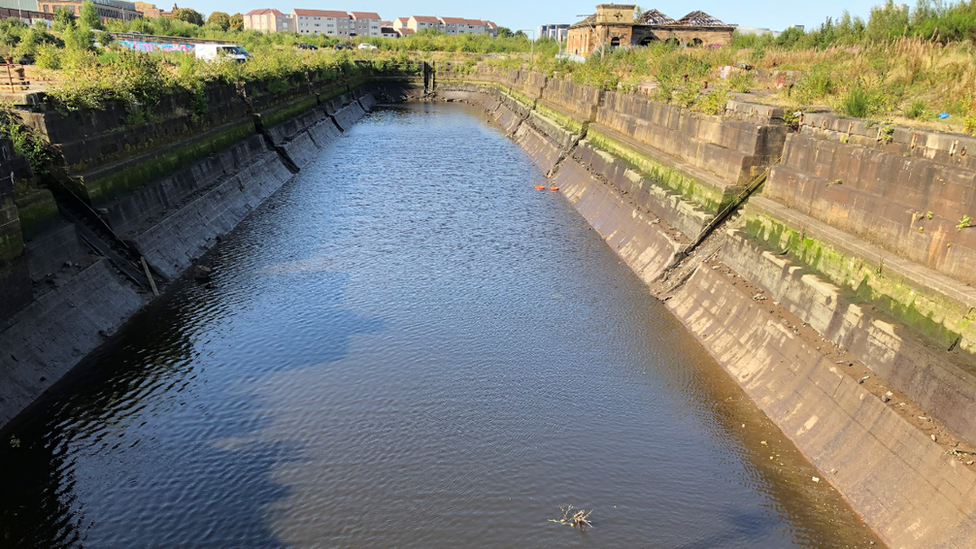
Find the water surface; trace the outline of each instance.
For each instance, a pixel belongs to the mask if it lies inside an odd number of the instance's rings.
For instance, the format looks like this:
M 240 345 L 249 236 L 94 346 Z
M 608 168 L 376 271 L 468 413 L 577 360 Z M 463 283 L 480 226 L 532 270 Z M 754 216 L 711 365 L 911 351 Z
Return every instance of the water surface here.
M 477 112 L 453 105 L 413 105 L 374 112 L 347 133 L 249 218 L 206 259 L 215 271 L 211 286 L 183 280 L 136 318 L 3 436 L 20 442 L 0 448 L 4 545 L 14 547 L 254 547 L 502 547 L 805 548 L 866 546 L 873 537 L 825 484 L 811 483 L 812 470 L 675 319 L 666 311 L 559 194 L 533 190 L 543 178 L 524 153 Z M 582 533 L 553 522 L 561 504 L 593 509 L 594 528 Z

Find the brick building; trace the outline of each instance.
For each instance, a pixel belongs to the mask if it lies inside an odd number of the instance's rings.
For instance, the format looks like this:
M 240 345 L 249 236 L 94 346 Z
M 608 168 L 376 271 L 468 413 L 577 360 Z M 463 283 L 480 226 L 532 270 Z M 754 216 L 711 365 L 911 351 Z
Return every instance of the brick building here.
M 612 49 L 629 46 L 646 46 L 656 41 L 671 42 L 690 47 L 718 45 L 725 45 L 731 41 L 734 28 L 701 11 L 695 11 L 676 21 L 656 10 L 648 10 L 635 19 L 635 5 L 602 4 L 597 6 L 597 13 L 571 26 L 568 33 L 567 52 L 574 55 L 586 56 L 601 48 Z
M 142 17 L 142 13 L 136 10 L 135 3 L 121 0 L 93 0 L 97 12 L 102 19 L 115 19 L 125 21 L 136 19 Z M 38 11 L 45 13 L 54 13 L 59 9 L 66 9 L 75 13 L 75 15 L 80 15 L 81 0 L 40 0 L 38 3 Z

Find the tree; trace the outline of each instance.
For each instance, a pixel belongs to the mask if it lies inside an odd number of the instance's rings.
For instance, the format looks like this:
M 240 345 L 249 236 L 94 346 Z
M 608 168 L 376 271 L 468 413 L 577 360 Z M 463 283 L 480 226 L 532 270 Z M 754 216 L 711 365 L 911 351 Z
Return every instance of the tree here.
M 90 29 L 96 29 L 101 30 L 104 28 L 102 20 L 94 4 L 91 0 L 86 0 L 82 2 L 80 9 L 79 23 L 84 26 Z
M 883 6 L 877 6 L 872 8 L 870 18 L 868 22 L 867 29 L 868 37 L 874 41 L 890 39 L 905 34 L 909 23 L 909 17 L 908 10 L 902 5 L 895 5 L 892 0 L 887 0 Z
M 190 8 L 180 8 L 174 11 L 174 17 L 179 20 L 195 25 L 200 26 L 204 26 L 204 18 L 202 14 Z
M 518 30 L 518 31 L 514 33 L 513 37 L 519 39 L 527 39 L 528 37 L 523 30 Z
M 497 36 L 500 38 L 512 38 L 513 34 L 510 28 L 504 27 L 498 27 Z
M 234 31 L 244 31 L 243 16 L 241 13 L 236 13 L 230 17 L 229 22 L 229 30 Z
M 207 26 L 210 27 L 216 28 L 222 31 L 228 31 L 231 25 L 231 18 L 229 14 L 222 12 L 214 12 L 207 18 Z
M 57 32 L 64 32 L 68 27 L 74 26 L 76 17 L 73 10 L 65 7 L 59 6 L 54 9 L 54 17 L 52 27 Z

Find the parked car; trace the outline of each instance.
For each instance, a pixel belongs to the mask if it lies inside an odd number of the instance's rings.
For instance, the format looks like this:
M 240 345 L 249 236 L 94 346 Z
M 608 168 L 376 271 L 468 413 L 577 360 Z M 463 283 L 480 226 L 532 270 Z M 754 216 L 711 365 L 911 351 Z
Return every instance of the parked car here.
M 334 49 L 339 50 L 347 49 L 351 49 L 349 45 L 338 43 L 333 46 Z
M 194 54 L 199 59 L 211 61 L 221 59 L 234 60 L 238 62 L 244 62 L 252 56 L 241 46 L 226 44 L 196 44 L 194 47 Z
M 378 49 L 377 47 L 371 44 L 367 43 L 361 43 L 358 45 L 358 49 L 363 50 L 374 50 Z
M 301 43 L 297 44 L 298 49 L 309 50 L 313 50 L 313 51 L 318 49 L 318 47 L 312 44 L 304 43 Z

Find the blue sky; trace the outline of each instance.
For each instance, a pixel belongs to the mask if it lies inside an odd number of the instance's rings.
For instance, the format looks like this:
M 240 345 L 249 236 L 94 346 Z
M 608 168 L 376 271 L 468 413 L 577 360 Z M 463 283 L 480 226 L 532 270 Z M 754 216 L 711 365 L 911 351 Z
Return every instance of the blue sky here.
M 593 13 L 599 0 L 580 0 L 537 2 L 521 0 L 495 0 L 479 2 L 464 2 L 444 0 L 181 0 L 179 6 L 193 8 L 207 15 L 213 11 L 243 12 L 258 8 L 275 8 L 285 12 L 298 8 L 377 12 L 385 19 L 389 20 L 399 16 L 422 15 L 449 16 L 491 20 L 502 26 L 518 29 L 534 28 L 544 23 L 572 23 L 578 19 L 575 15 Z M 827 16 L 838 17 L 845 9 L 866 19 L 872 6 L 879 4 L 884 0 L 822 0 L 814 2 L 777 2 L 762 0 L 751 2 L 733 2 L 714 0 L 695 0 L 688 2 L 666 0 L 652 3 L 638 3 L 646 9 L 655 8 L 676 19 L 691 11 L 700 9 L 728 23 L 781 30 L 792 24 L 804 24 L 809 28 L 820 24 Z M 166 0 L 158 0 L 160 8 L 171 9 Z

